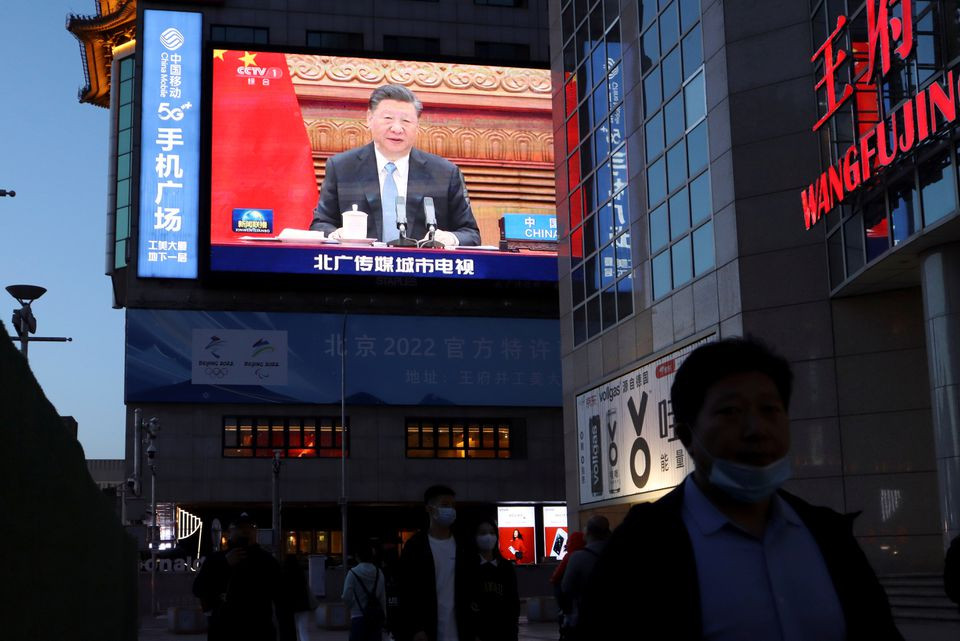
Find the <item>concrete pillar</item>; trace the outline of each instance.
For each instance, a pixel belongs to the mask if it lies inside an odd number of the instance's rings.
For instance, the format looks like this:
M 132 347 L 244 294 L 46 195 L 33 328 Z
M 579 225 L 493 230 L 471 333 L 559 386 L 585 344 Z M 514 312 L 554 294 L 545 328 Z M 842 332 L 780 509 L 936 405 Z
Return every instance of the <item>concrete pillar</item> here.
M 945 544 L 960 533 L 960 242 L 933 248 L 923 254 L 921 269 L 927 352 L 932 402 L 932 411 L 940 498 L 941 526 Z

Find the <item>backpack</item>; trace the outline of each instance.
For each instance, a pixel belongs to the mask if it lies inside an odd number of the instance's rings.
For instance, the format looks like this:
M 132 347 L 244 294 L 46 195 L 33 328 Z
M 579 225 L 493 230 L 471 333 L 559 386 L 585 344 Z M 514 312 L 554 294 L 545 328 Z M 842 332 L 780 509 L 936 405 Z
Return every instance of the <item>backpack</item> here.
M 350 570 L 356 581 L 362 588 L 366 596 L 366 603 L 362 607 L 355 591 L 354 595 L 355 600 L 362 613 L 364 630 L 368 632 L 381 630 L 385 622 L 385 617 L 382 605 L 379 599 L 376 595 L 376 591 L 380 576 L 380 572 L 377 568 L 375 580 L 372 590 L 369 591 L 359 576 L 354 570 Z

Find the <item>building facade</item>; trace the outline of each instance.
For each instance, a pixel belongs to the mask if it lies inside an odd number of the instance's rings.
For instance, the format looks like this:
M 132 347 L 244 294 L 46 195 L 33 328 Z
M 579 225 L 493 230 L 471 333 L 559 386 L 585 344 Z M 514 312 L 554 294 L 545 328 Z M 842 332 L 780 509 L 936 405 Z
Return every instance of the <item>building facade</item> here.
M 956 377 L 957 179 L 956 146 L 956 7 L 954 2 L 786 2 L 738 3 L 709 0 L 611 1 L 557 0 L 549 3 L 557 177 L 566 485 L 571 524 L 601 512 L 617 522 L 633 503 L 657 499 L 687 474 L 690 463 L 673 433 L 668 390 L 675 364 L 698 341 L 751 334 L 787 356 L 796 375 L 791 407 L 794 477 L 787 489 L 843 512 L 860 512 L 854 531 L 879 574 L 939 572 L 945 546 L 960 528 Z
M 464 523 L 499 506 L 530 508 L 531 527 L 544 528 L 541 507 L 564 504 L 555 258 L 535 252 L 543 282 L 492 280 L 480 284 L 398 277 L 343 280 L 261 272 L 245 262 L 217 271 L 217 228 L 207 212 L 200 215 L 201 235 L 213 227 L 212 241 L 199 240 L 193 277 L 156 278 L 144 268 L 173 242 L 146 246 L 154 205 L 144 193 L 144 177 L 154 173 L 154 157 L 144 150 L 149 82 L 150 20 L 164 12 L 185 12 L 200 29 L 199 103 L 163 112 L 178 123 L 188 122 L 199 105 L 200 210 L 216 205 L 218 187 L 210 187 L 210 160 L 220 149 L 208 136 L 224 130 L 218 111 L 220 61 L 261 73 L 276 86 L 289 81 L 301 112 L 314 200 L 330 156 L 370 139 L 363 124 L 369 91 L 389 79 L 411 87 L 426 104 L 419 147 L 456 160 L 466 177 L 484 244 L 499 242 L 498 220 L 506 211 L 553 217 L 552 125 L 547 46 L 547 13 L 544 1 L 270 2 L 101 2 L 96 16 L 72 16 L 68 26 L 81 42 L 87 79 L 80 100 L 111 109 L 112 120 L 106 270 L 113 282 L 116 306 L 127 308 L 127 472 L 139 492 L 141 512 L 149 511 L 151 480 L 160 506 L 172 504 L 201 520 L 207 533 L 215 518 L 224 526 L 242 510 L 251 511 L 265 530 L 272 525 L 271 504 L 278 477 L 282 504 L 282 548 L 289 553 L 341 555 L 341 502 L 349 503 L 350 540 L 404 538 L 426 523 L 421 504 L 423 489 L 440 482 L 456 489 Z M 188 91 L 185 27 L 162 33 L 163 95 L 171 100 Z M 257 366 L 247 352 L 230 361 L 230 349 L 257 334 Z M 286 54 L 289 73 L 257 62 Z M 238 186 L 246 177 L 220 174 L 221 185 Z M 444 258 L 423 265 L 449 277 Z M 188 250 L 173 248 L 171 263 L 185 263 Z M 184 165 L 162 176 L 168 190 Z M 529 561 L 550 555 L 545 543 Z

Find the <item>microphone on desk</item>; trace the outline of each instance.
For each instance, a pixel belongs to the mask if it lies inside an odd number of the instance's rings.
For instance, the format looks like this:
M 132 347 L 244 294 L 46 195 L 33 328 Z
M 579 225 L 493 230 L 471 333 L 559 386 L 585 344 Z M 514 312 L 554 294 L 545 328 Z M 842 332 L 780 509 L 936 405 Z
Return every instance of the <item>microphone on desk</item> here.
M 388 246 L 399 247 L 413 247 L 417 245 L 416 241 L 408 238 L 406 235 L 407 223 L 406 206 L 405 197 L 401 196 L 397 196 L 395 204 L 396 210 L 396 222 L 399 233 L 399 237 L 386 243 Z
M 426 226 L 428 231 L 427 239 L 419 244 L 419 247 L 428 248 L 444 248 L 443 244 L 435 240 L 435 234 L 437 227 L 437 221 L 434 201 L 432 197 L 426 196 L 423 200 Z

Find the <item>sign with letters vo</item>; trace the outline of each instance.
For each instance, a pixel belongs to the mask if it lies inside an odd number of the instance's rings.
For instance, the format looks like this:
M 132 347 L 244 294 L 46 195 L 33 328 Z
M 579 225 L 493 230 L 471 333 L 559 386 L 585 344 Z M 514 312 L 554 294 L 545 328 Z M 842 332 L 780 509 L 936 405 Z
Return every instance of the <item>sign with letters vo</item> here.
M 602 385 L 577 396 L 577 454 L 581 505 L 589 503 L 664 489 L 679 484 L 693 468 L 693 463 L 674 431 L 673 415 L 670 403 L 670 388 L 676 370 L 685 357 L 695 348 L 715 338 L 711 336 L 657 359 Z

